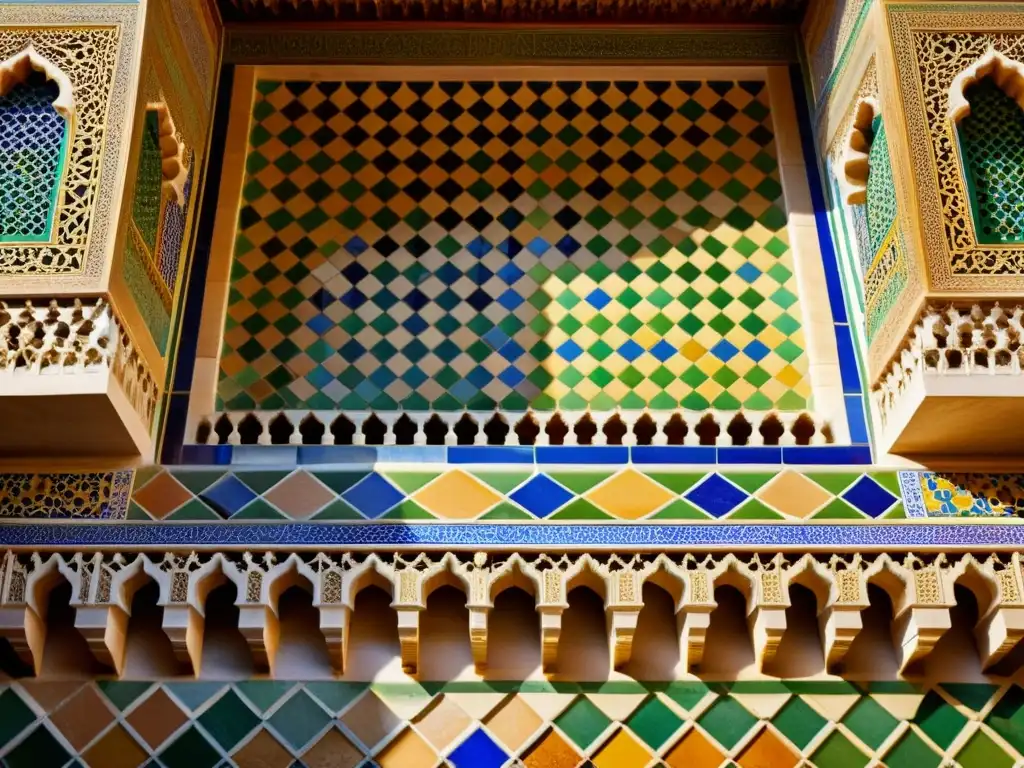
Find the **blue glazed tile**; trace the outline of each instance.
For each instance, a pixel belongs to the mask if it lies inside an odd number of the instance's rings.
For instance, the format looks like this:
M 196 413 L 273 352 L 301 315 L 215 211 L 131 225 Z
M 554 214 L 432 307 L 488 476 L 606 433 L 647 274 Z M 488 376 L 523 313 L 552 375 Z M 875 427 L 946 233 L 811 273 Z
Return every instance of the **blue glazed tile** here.
M 444 463 L 447 459 L 447 448 L 442 445 L 430 446 L 381 446 L 377 448 L 377 460 L 391 462 Z
M 868 445 L 870 440 L 863 399 L 861 395 L 850 395 L 845 397 L 846 412 L 851 436 L 851 441 L 855 444 L 861 444 Z
M 190 396 L 186 393 L 170 394 L 166 410 L 164 437 L 161 453 L 160 462 L 164 464 L 176 464 L 182 461 L 181 452 L 185 437 L 185 430 Z
M 538 464 L 626 464 L 629 460 L 629 448 L 624 446 L 541 446 L 536 448 L 536 460 Z
M 834 329 L 836 337 L 842 383 L 844 394 L 861 394 L 861 386 L 858 363 L 849 326 L 845 325 L 835 325 Z
M 353 487 L 344 492 L 341 497 L 368 518 L 378 518 L 405 498 L 405 496 L 380 475 L 374 472 L 368 475 Z
M 229 517 L 237 513 L 247 504 L 257 497 L 255 493 L 233 475 L 228 474 L 200 494 L 201 498 L 216 511 L 224 517 Z
M 859 510 L 872 517 L 877 517 L 890 508 L 898 499 L 870 477 L 864 476 L 843 494 L 844 499 Z
M 479 728 L 448 755 L 448 762 L 455 768 L 500 768 L 508 761 L 509 757 L 486 732 Z
M 573 498 L 573 494 L 562 486 L 543 474 L 533 475 L 530 480 L 516 490 L 510 497 L 514 501 L 538 517 L 546 517 Z
M 782 464 L 782 447 L 766 446 L 753 446 L 751 447 L 725 447 L 717 449 L 718 462 L 722 464 Z
M 633 446 L 630 450 L 632 461 L 637 464 L 714 464 L 717 459 L 717 449 L 710 446 Z
M 246 445 L 244 446 L 235 446 L 232 454 L 231 463 L 235 465 L 272 465 L 276 466 L 287 465 L 295 465 L 298 460 L 298 447 L 285 445 L 271 446 Z
M 721 517 L 730 512 L 748 498 L 748 494 L 716 474 L 711 475 L 684 495 L 688 500 L 716 517 Z
M 871 463 L 871 452 L 869 446 L 785 446 L 783 450 L 783 462 L 787 464 L 828 465 L 865 465 Z
M 741 524 L 676 523 L 514 524 L 403 523 L 399 524 L 266 522 L 262 523 L 128 523 L 119 521 L 62 525 L 34 523 L 0 526 L 0 546 L 36 549 L 94 547 L 127 550 L 143 547 L 218 549 L 226 547 L 285 547 L 290 546 L 357 547 L 369 549 L 400 548 L 414 551 L 458 547 L 545 547 L 580 550 L 596 547 L 644 548 L 685 551 L 697 547 L 733 548 L 754 546 L 795 550 L 879 547 L 890 549 L 927 548 L 973 550 L 997 547 L 1024 548 L 1024 526 L 990 523 L 971 525 L 934 524 L 922 521 L 900 524 L 842 523 L 832 524 L 810 523 L 780 524 L 745 521 Z
M 529 464 L 534 462 L 534 449 L 530 446 L 452 446 L 447 449 L 448 461 L 453 464 Z
M 227 445 L 184 445 L 181 449 L 181 464 L 192 465 L 227 465 L 231 463 L 233 446 Z
M 318 445 L 298 446 L 297 458 L 299 465 L 316 464 L 371 464 L 379 460 L 378 455 L 380 448 L 372 446 Z

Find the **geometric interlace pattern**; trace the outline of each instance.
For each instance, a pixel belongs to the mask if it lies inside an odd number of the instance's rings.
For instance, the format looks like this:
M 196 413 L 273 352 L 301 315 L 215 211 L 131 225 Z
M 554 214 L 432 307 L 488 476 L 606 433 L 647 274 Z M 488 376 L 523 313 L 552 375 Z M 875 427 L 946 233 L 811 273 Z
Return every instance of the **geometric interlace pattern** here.
M 959 124 L 959 134 L 973 200 L 975 223 L 978 241 L 984 243 L 1019 242 L 1024 240 L 1024 110 L 990 78 L 985 78 L 965 91 L 972 110 Z
M 50 233 L 67 122 L 54 108 L 53 103 L 58 96 L 58 86 L 39 73 L 34 73 L 26 81 L 16 85 L 6 94 L 0 97 L 0 239 L 8 241 L 45 239 Z
M 809 396 L 800 315 L 765 82 L 716 81 L 261 82 L 257 83 L 221 362 L 218 405 L 228 408 L 417 409 L 636 408 L 803 409 Z
M 546 682 L 373 683 L 326 681 L 301 683 L 272 680 L 175 682 L 119 681 L 11 684 L 0 693 L 0 758 L 5 766 L 91 766 L 95 768 L 136 768 L 143 765 L 171 768 L 293 768 L 297 766 L 332 768 L 500 768 L 514 766 L 557 768 L 738 767 L 901 768 L 1012 768 L 1024 753 L 1024 690 L 1014 684 L 948 684 L 927 688 L 901 682 L 855 683 L 840 681 L 705 683 L 697 679 L 648 685 L 629 680 L 607 683 Z
M 869 171 L 866 194 L 866 216 L 870 250 L 869 254 L 862 254 L 862 259 L 869 267 L 888 234 L 896 217 L 896 195 L 894 186 L 892 165 L 887 142 L 885 127 L 880 114 L 873 119 L 871 142 L 869 152 Z

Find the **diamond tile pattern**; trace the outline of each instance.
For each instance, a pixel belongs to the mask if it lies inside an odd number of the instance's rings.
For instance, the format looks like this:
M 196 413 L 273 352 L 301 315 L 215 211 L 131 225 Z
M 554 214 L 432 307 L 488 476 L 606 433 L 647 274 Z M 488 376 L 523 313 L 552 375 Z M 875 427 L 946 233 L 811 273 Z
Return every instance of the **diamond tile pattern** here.
M 222 408 L 414 409 L 637 408 L 804 409 L 809 393 L 800 316 L 765 82 L 718 81 L 257 82 L 218 388 Z
M 730 762 L 742 767 L 807 765 L 831 768 L 872 764 L 896 766 L 1010 766 L 1023 760 L 1017 720 L 1023 698 L 1019 688 L 994 685 L 963 702 L 954 695 L 956 685 L 926 689 L 896 682 L 928 705 L 923 717 L 947 707 L 976 713 L 973 719 L 948 720 L 948 729 L 936 742 L 933 729 L 917 727 L 921 712 L 910 723 L 900 720 L 908 714 L 886 709 L 893 696 L 871 696 L 874 685 L 832 681 L 713 683 L 684 710 L 668 685 L 619 682 L 600 686 L 562 682 L 502 683 L 503 696 L 496 700 L 490 683 L 400 682 L 372 683 L 251 681 L 215 686 L 202 682 L 156 683 L 125 706 L 123 719 L 109 718 L 85 737 L 72 721 L 47 714 L 71 707 L 82 698 L 101 696 L 95 683 L 70 686 L 57 702 L 40 687 L 12 684 L 0 696 L 0 763 L 6 766 L 63 765 L 77 756 L 87 766 L 143 765 L 155 756 L 163 766 L 340 766 L 344 768 L 373 764 L 403 768 L 432 768 L 438 764 L 492 768 L 507 765 L 574 767 L 582 764 L 626 768 L 654 765 L 711 767 Z M 773 714 L 755 715 L 736 700 L 761 692 L 786 700 Z M 828 714 L 843 710 L 828 701 L 832 696 L 856 699 L 839 724 Z M 155 740 L 144 737 L 143 732 L 168 731 Z M 171 729 L 151 721 L 170 717 Z M 174 702 L 189 699 L 191 711 Z M 876 688 L 891 692 L 892 681 Z
M 133 493 L 133 515 L 143 519 L 285 519 L 303 520 L 436 518 L 450 520 L 642 520 L 743 518 L 754 519 L 904 518 L 905 514 L 896 473 L 800 473 L 790 470 L 775 477 L 749 472 L 700 473 L 658 470 L 650 473 L 629 467 L 604 472 L 495 470 L 475 472 L 456 468 L 427 472 L 403 469 L 370 472 L 302 469 L 291 471 L 240 470 L 232 472 L 170 468 L 148 478 Z

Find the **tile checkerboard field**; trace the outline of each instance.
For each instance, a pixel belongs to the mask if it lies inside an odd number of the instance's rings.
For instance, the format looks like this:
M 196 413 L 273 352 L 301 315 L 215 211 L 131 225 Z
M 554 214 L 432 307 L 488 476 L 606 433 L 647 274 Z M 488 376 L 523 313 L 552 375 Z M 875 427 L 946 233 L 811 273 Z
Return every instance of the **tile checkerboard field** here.
M 1011 768 L 1024 754 L 1024 690 L 1014 684 L 948 684 L 926 689 L 901 682 L 851 684 L 845 681 L 708 683 L 692 680 L 657 684 L 622 682 L 591 684 L 533 682 L 388 683 L 245 681 L 235 683 L 118 681 L 14 684 L 0 691 L 0 758 L 5 766 L 54 766 L 197 768 L 286 768 L 322 766 L 336 768 L 500 768 L 511 765 L 532 768 L 642 768 L 665 765 L 669 768 L 774 767 L 862 768 L 871 764 L 899 768 L 933 768 L 951 764 L 967 768 Z
M 699 81 L 258 82 L 256 86 L 226 321 L 217 400 L 223 409 L 585 409 L 804 409 L 808 404 L 807 366 L 767 91 L 765 82 Z

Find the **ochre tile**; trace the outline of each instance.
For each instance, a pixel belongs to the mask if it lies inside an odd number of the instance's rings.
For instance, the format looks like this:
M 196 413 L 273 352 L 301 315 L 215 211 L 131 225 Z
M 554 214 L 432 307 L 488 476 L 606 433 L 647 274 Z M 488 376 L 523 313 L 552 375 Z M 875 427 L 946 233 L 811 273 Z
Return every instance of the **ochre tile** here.
M 432 768 L 438 758 L 427 742 L 412 729 L 408 728 L 402 732 L 382 751 L 376 757 L 377 763 L 383 768 Z
M 185 723 L 187 717 L 162 688 L 159 688 L 127 717 L 127 721 L 153 750 L 158 749 L 172 733 Z
M 149 758 L 146 752 L 128 733 L 121 725 L 116 725 L 82 755 L 85 761 L 91 768 L 136 768 Z
M 648 515 L 674 498 L 673 494 L 646 476 L 631 469 L 627 469 L 586 494 L 586 498 L 612 515 L 623 519 L 634 520 Z
M 342 723 L 364 744 L 367 749 L 372 749 L 385 737 L 394 731 L 402 721 L 372 691 L 368 691 L 363 697 L 345 712 L 341 719 Z
M 87 686 L 57 709 L 51 717 L 51 721 L 64 736 L 71 745 L 80 750 L 114 720 L 114 716 L 101 697 L 91 686 Z
M 321 738 L 302 755 L 302 763 L 308 768 L 353 768 L 363 759 L 363 753 L 337 729 L 330 729 Z
M 551 728 L 537 743 L 535 743 L 524 756 L 523 761 L 526 768 L 574 768 L 579 764 L 580 756 L 569 742 Z
M 57 681 L 51 682 L 26 680 L 20 683 L 22 689 L 34 699 L 47 714 L 51 713 L 56 707 L 68 699 L 82 687 L 83 683 L 79 681 Z
M 624 729 L 620 729 L 607 743 L 603 745 L 592 759 L 595 768 L 643 768 L 651 759 L 651 754 L 637 739 Z
M 414 722 L 417 730 L 438 752 L 442 752 L 461 734 L 468 728 L 472 721 L 461 708 L 447 697 L 441 697 L 430 709 L 418 717 Z
M 756 497 L 784 514 L 802 519 L 808 517 L 815 511 L 833 498 L 826 490 L 801 474 L 787 470 L 757 491 Z
M 783 740 L 768 728 L 764 728 L 744 750 L 737 761 L 742 768 L 792 768 L 799 762 L 799 758 Z
M 261 729 L 258 733 L 243 746 L 235 752 L 232 758 L 239 768 L 287 768 L 292 764 L 293 759 L 288 751 L 265 729 Z
M 518 752 L 525 742 L 539 729 L 543 722 L 539 715 L 521 698 L 517 695 L 511 698 L 492 713 L 488 717 L 485 721 L 491 733 L 513 753 Z
M 162 519 L 194 496 L 169 473 L 165 471 L 158 475 L 141 489 L 133 494 L 133 500 L 145 509 L 155 518 Z
M 665 763 L 671 768 L 719 768 L 725 756 L 718 747 L 694 727 L 665 756 Z
M 467 474 L 459 470 L 455 470 L 446 473 L 414 494 L 414 500 L 439 517 L 454 519 L 467 519 L 476 517 L 500 501 L 501 497 L 492 490 Z

